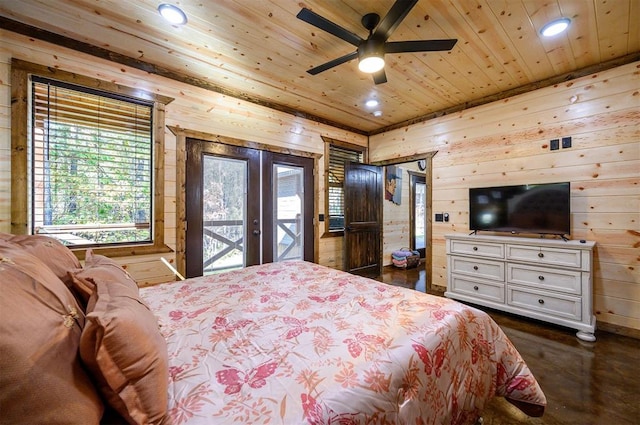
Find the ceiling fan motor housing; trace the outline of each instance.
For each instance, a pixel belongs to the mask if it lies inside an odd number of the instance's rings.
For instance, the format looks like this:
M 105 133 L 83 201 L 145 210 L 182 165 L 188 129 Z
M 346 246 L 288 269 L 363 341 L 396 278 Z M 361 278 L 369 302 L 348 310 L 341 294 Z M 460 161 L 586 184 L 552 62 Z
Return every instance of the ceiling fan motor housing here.
M 384 53 L 384 42 L 379 40 L 372 39 L 368 39 L 363 41 L 358 48 L 358 57 L 360 61 L 364 58 L 374 56 L 383 57 Z

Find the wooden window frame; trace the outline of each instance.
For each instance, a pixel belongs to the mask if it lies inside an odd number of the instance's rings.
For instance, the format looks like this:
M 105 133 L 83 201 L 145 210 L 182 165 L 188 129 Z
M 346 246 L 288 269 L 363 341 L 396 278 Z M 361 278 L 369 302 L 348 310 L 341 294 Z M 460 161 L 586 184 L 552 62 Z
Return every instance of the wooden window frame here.
M 363 163 L 368 163 L 368 148 L 364 146 L 354 144 L 346 142 L 323 136 L 321 136 L 325 144 L 324 148 L 325 152 L 324 156 L 325 160 L 324 163 L 325 203 L 324 214 L 325 212 L 324 229 L 322 237 L 340 237 L 344 236 L 344 230 L 330 230 L 329 211 L 329 183 L 330 161 L 330 147 L 335 146 L 341 148 L 350 150 L 361 153 L 363 157 Z
M 11 195 L 11 233 L 16 234 L 29 234 L 29 228 L 29 166 L 28 156 L 29 112 L 29 96 L 30 76 L 33 75 L 74 84 L 79 86 L 153 102 L 153 162 L 152 166 L 153 192 L 153 243 L 128 244 L 120 246 L 91 248 L 96 253 L 113 257 L 138 255 L 173 251 L 164 244 L 164 138 L 165 106 L 174 99 L 167 97 L 105 81 L 20 60 L 13 58 L 12 62 L 11 77 L 11 174 L 12 178 Z M 78 258 L 83 259 L 87 247 L 71 248 Z

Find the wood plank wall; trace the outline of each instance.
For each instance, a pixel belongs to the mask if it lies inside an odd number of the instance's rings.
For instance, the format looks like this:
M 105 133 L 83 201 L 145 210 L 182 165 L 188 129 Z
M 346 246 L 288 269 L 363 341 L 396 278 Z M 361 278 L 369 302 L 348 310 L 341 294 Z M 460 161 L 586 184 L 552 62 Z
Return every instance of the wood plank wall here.
M 620 326 L 640 331 L 640 61 L 603 72 L 507 99 L 370 137 L 370 159 L 374 161 L 438 150 L 433 159 L 433 211 L 449 212 L 451 218 L 449 223 L 433 222 L 433 285 L 446 286 L 446 262 L 444 234 L 454 232 L 468 232 L 468 187 L 565 181 L 571 181 L 572 239 L 596 240 L 594 280 L 594 306 L 599 325 L 615 331 Z M 572 148 L 549 151 L 549 140 L 572 136 Z
M 297 117 L 292 115 L 157 76 L 152 75 L 41 41 L 32 39 L 0 29 L 0 231 L 9 232 L 11 215 L 10 134 L 10 64 L 13 57 L 75 73 L 157 93 L 176 99 L 166 107 L 166 125 L 206 133 L 225 136 L 278 147 L 290 148 L 311 153 L 324 155 L 323 136 L 366 147 L 368 141 L 366 136 Z M 166 128 L 165 133 L 165 243 L 176 250 L 176 191 L 183 189 L 176 186 L 176 136 Z M 175 276 L 161 263 L 159 254 L 115 259 L 121 264 L 144 286 L 172 280 Z M 319 245 L 320 263 L 335 268 L 342 268 L 342 238 L 320 238 Z M 318 211 L 324 211 L 324 157 L 318 163 Z M 171 262 L 175 262 L 175 254 L 163 255 Z M 319 235 L 324 231 L 324 223 L 318 223 Z

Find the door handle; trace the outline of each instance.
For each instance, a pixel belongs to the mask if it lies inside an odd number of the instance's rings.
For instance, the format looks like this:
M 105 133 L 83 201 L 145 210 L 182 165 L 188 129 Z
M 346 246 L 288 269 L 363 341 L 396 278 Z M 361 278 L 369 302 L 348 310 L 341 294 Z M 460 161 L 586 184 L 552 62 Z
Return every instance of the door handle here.
M 254 229 L 252 233 L 255 235 L 260 235 L 261 233 L 261 231 L 257 229 L 255 231 Z

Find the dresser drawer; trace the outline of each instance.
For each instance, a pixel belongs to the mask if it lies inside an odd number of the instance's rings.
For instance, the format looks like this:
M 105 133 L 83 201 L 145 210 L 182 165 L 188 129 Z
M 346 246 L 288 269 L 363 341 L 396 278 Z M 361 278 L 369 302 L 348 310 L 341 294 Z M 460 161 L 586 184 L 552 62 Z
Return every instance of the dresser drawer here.
M 550 315 L 566 319 L 575 320 L 582 320 L 582 315 L 581 298 L 567 295 L 556 294 L 550 295 L 546 293 L 533 290 L 529 290 L 508 286 L 507 289 L 507 303 L 508 305 L 545 315 Z
M 485 242 L 465 241 L 452 239 L 450 242 L 450 253 L 455 254 L 461 254 L 472 255 L 480 257 L 503 259 L 504 257 L 504 244 L 498 243 Z
M 534 288 L 547 289 L 577 295 L 581 295 L 581 277 L 582 273 L 580 271 L 564 270 L 511 263 L 507 264 L 507 282 L 511 284 L 516 284 L 528 286 Z
M 450 256 L 450 262 L 449 267 L 453 273 L 462 274 L 474 277 L 494 280 L 504 282 L 505 270 L 505 263 L 501 261 L 495 261 L 464 257 Z
M 480 298 L 500 303 L 504 303 L 505 297 L 505 288 L 504 283 L 483 281 L 485 282 L 477 281 L 463 276 L 451 275 L 450 290 L 456 293 L 474 296 L 476 298 Z
M 579 250 L 533 246 L 515 245 L 508 244 L 506 248 L 506 259 L 514 261 L 523 261 L 537 263 L 547 265 L 554 265 L 577 268 L 581 268 L 581 250 Z

